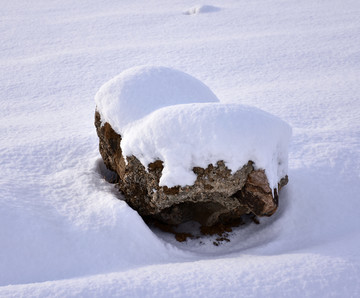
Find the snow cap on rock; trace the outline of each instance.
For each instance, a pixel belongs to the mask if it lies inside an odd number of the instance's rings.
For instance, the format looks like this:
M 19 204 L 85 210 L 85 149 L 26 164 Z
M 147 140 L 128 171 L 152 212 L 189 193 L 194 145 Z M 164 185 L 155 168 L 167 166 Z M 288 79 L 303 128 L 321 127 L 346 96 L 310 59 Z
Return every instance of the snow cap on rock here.
M 165 67 L 151 66 L 138 66 L 126 70 L 103 85 L 97 93 L 95 97 L 96 106 L 101 116 L 102 122 L 108 122 L 114 130 L 121 134 L 125 125 L 133 121 L 137 120 L 162 107 L 178 104 L 205 102 L 217 102 L 219 101 L 215 94 L 203 83 L 190 75 L 180 71 Z
M 228 168 L 234 172 L 238 170 L 250 160 L 254 162 L 256 168 L 265 169 L 266 174 L 271 188 L 275 190 L 280 179 L 286 176 L 288 168 L 288 147 L 291 135 L 291 128 L 287 123 L 275 116 L 254 107 L 237 104 L 207 103 L 196 103 L 169 106 L 157 110 L 140 120 L 126 126 L 121 144 L 125 156 L 135 155 L 147 169 L 148 164 L 158 159 L 164 161 L 164 168 L 160 181 L 160 185 L 169 187 L 178 186 L 193 185 L 197 177 L 192 170 L 194 166 L 205 168 L 210 164 L 214 164 L 218 161 L 223 160 Z

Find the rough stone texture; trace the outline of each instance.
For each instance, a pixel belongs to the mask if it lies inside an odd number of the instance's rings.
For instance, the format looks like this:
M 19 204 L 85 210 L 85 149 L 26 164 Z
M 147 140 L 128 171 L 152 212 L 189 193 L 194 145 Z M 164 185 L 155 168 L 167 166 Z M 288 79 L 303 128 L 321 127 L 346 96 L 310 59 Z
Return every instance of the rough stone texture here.
M 258 216 L 270 216 L 276 211 L 278 204 L 278 196 L 276 190 L 273 195 L 266 176 L 264 170 L 255 170 L 251 161 L 250 161 L 234 174 L 227 168 L 223 161 L 218 161 L 216 165 L 211 164 L 205 169 L 194 166 L 193 171 L 198 176 L 193 186 L 167 188 L 159 186 L 159 181 L 163 167 L 163 162 L 158 160 L 148 165 L 148 172 L 135 156 L 127 157 L 127 165 L 125 162 L 120 145 L 122 137 L 114 131 L 108 123 L 101 125 L 101 116 L 96 110 L 95 115 L 95 124 L 99 140 L 99 149 L 105 164 L 108 168 L 119 175 L 118 185 L 128 204 L 133 208 L 138 211 L 141 216 L 154 218 L 168 224 L 176 225 L 189 220 L 195 220 L 205 226 L 211 226 L 218 223 L 225 223 L 237 219 L 243 215 L 252 213 Z M 280 181 L 278 189 L 287 184 L 288 180 L 287 176 Z

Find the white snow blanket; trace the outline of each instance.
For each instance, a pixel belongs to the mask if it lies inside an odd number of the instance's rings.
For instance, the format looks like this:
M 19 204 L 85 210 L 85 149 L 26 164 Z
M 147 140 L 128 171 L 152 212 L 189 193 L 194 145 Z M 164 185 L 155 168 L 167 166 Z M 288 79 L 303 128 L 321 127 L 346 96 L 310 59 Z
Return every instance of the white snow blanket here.
M 217 7 L 217 11 L 183 14 L 199 4 L 189 0 L 173 1 L 114 1 L 32 0 L 2 1 L 0 13 L 0 101 L 1 113 L 0 148 L 0 297 L 7 297 L 239 297 L 358 297 L 360 293 L 360 68 L 360 2 L 355 0 L 301 1 L 256 0 L 252 1 L 210 1 L 202 4 Z M 261 224 L 235 228 L 229 242 L 216 247 L 211 237 L 179 243 L 171 236 L 148 228 L 134 211 L 117 198 L 118 192 L 103 179 L 104 171 L 98 151 L 98 141 L 93 123 L 94 107 L 93 96 L 103 84 L 132 65 L 165 65 L 190 74 L 209 86 L 222 102 L 253 106 L 281 118 L 294 128 L 289 154 L 289 183 L 279 195 L 280 208 L 271 218 L 261 219 Z

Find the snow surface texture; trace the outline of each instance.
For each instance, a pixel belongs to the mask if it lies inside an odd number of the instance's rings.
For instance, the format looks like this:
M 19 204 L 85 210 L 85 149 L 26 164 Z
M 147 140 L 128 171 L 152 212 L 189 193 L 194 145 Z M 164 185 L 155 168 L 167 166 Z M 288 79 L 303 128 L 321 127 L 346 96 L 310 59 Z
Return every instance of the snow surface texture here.
M 0 105 L 1 109 L 0 150 L 0 297 L 93 297 L 129 296 L 178 297 L 358 297 L 360 292 L 360 56 L 360 2 L 352 0 L 304 1 L 255 0 L 251 1 L 210 1 L 205 4 L 222 8 L 216 12 L 188 16 L 181 12 L 197 4 L 192 1 L 91 1 L 3 1 L 0 12 Z M 94 109 L 93 96 L 102 84 L 118 74 L 119 70 L 143 64 L 164 65 L 189 73 L 208 85 L 223 101 L 255 106 L 283 119 L 293 127 L 293 137 L 289 152 L 289 184 L 280 192 L 279 209 L 271 218 L 261 219 L 261 224 L 236 228 L 230 237 L 231 242 L 214 247 L 212 237 L 178 244 L 171 235 L 151 231 L 137 214 L 117 198 L 117 192 L 101 177 L 105 174 L 98 151 L 98 141 L 93 124 Z
M 184 14 L 189 15 L 193 15 L 201 13 L 206 13 L 215 12 L 220 10 L 220 8 L 214 6 L 208 5 L 198 5 L 200 6 L 195 6 L 185 11 L 184 10 Z

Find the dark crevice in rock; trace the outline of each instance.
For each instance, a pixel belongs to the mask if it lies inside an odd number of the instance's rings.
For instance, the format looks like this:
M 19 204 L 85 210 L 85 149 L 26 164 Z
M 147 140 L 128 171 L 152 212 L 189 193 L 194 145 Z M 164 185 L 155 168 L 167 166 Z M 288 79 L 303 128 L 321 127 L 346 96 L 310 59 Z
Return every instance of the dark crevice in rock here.
M 103 161 L 104 160 L 98 160 L 97 165 L 97 171 L 100 176 L 108 182 L 112 184 L 115 184 L 119 182 L 119 177 L 117 173 L 107 168 Z

